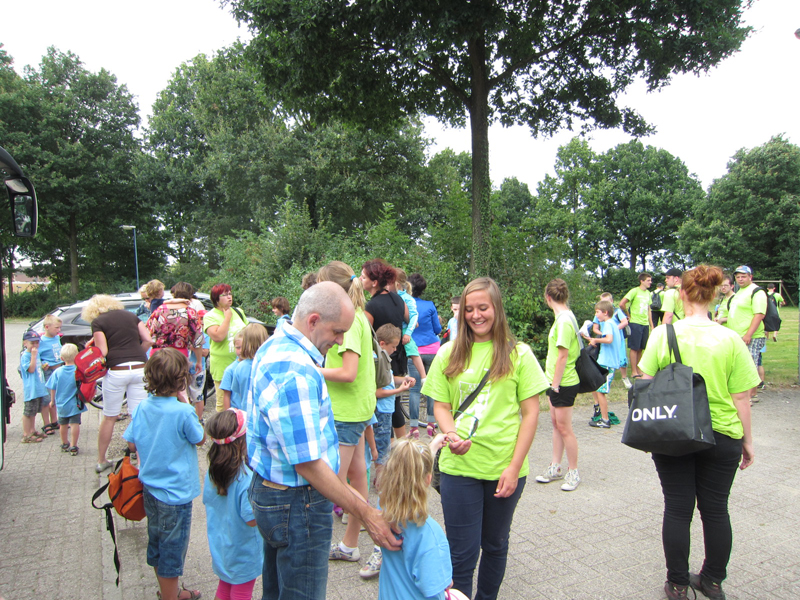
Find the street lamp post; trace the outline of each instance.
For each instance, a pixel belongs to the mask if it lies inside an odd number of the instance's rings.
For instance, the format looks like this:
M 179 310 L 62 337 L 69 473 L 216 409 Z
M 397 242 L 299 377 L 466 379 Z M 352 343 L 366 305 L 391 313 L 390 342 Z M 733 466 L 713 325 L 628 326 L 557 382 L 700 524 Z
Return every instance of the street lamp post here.
M 124 230 L 133 230 L 134 251 L 135 255 L 136 286 L 137 292 L 139 288 L 139 281 L 138 258 L 138 252 L 136 234 L 136 226 L 130 225 L 123 225 L 120 227 Z

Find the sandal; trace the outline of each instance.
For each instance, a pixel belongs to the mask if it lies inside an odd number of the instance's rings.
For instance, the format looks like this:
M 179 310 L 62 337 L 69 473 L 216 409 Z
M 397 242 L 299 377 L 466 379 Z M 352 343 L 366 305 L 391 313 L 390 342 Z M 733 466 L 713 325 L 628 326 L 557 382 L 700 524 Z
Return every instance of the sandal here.
M 76 446 L 73 446 L 69 448 L 69 451 L 70 455 L 75 456 L 78 454 L 79 450 L 80 449 Z
M 427 435 L 432 438 L 435 437 L 435 424 L 433 423 L 428 423 L 427 428 Z
M 178 600 L 198 600 L 203 596 L 199 590 L 190 590 L 181 585 L 178 595 Z M 180 597 L 183 592 L 188 592 L 189 596 Z M 161 596 L 160 591 L 157 591 L 157 598 L 160 600 Z
M 42 442 L 42 438 L 39 437 L 32 434 L 33 435 L 27 436 L 23 436 L 21 443 L 27 444 L 30 443 L 38 443 Z
M 43 426 L 42 431 L 48 435 L 52 435 L 54 432 L 60 429 L 60 425 L 56 422 L 52 422 L 48 424 Z
M 64 443 L 60 445 L 60 447 L 62 452 L 68 452 L 70 448 L 70 447 L 69 443 Z
M 31 435 L 33 437 L 35 437 L 41 440 L 45 439 L 46 438 L 46 434 L 38 431 L 34 431 Z

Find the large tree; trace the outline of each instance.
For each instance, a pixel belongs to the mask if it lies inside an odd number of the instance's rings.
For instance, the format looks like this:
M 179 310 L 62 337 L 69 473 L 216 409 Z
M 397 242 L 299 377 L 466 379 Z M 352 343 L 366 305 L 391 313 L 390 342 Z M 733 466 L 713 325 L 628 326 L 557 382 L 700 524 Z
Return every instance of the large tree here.
M 697 261 L 712 261 L 731 268 L 739 264 L 747 264 L 753 268 L 757 277 L 780 278 L 798 282 L 798 231 L 800 227 L 800 147 L 777 135 L 763 145 L 749 150 L 741 148 L 728 164 L 728 173 L 713 182 L 707 197 L 695 202 L 693 218 L 681 228 L 681 247 Z
M 741 23 L 742 0 L 510 0 L 440 0 L 397 0 L 389 3 L 370 0 L 228 0 L 237 19 L 248 22 L 256 35 L 250 45 L 269 86 L 280 93 L 288 107 L 306 110 L 316 118 L 338 117 L 376 127 L 419 112 L 462 126 L 468 117 L 472 136 L 472 275 L 487 274 L 490 263 L 489 241 L 490 195 L 488 128 L 491 122 L 528 125 L 534 135 L 549 134 L 580 121 L 602 127 L 622 127 L 630 133 L 644 133 L 648 126 L 633 110 L 618 105 L 617 98 L 636 78 L 643 77 L 651 91 L 665 84 L 675 72 L 703 72 L 737 50 L 749 31 Z

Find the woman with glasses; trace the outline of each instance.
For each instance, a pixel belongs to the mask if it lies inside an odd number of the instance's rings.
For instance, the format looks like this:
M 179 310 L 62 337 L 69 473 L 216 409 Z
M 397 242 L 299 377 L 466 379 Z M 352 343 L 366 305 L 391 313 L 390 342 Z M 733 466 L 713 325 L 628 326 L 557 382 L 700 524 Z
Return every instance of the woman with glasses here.
M 547 389 L 548 382 L 529 346 L 516 341 L 509 328 L 497 284 L 491 278 L 480 278 L 468 283 L 461 296 L 457 339 L 440 347 L 421 392 L 434 400 L 434 414 L 449 446 L 442 448 L 440 459 L 442 504 L 453 569 L 453 587 L 472 598 L 473 574 L 482 551 L 481 563 L 478 574 L 476 600 L 496 599 L 505 572 L 511 523 L 529 471 L 527 456 L 536 431 L 539 411 L 539 394 Z M 464 401 L 481 383 L 486 374 L 484 385 L 463 412 L 459 410 Z

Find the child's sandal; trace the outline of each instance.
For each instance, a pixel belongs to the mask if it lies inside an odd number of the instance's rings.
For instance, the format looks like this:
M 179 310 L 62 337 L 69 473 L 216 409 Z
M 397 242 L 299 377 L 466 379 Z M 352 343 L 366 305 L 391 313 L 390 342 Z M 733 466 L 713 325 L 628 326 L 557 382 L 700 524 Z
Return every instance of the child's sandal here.
M 62 452 L 68 452 L 70 448 L 70 444 L 68 443 L 63 443 L 65 444 L 61 444 L 60 447 Z
M 75 456 L 78 454 L 79 450 L 80 449 L 76 446 L 73 446 L 69 448 L 69 451 L 70 455 Z

